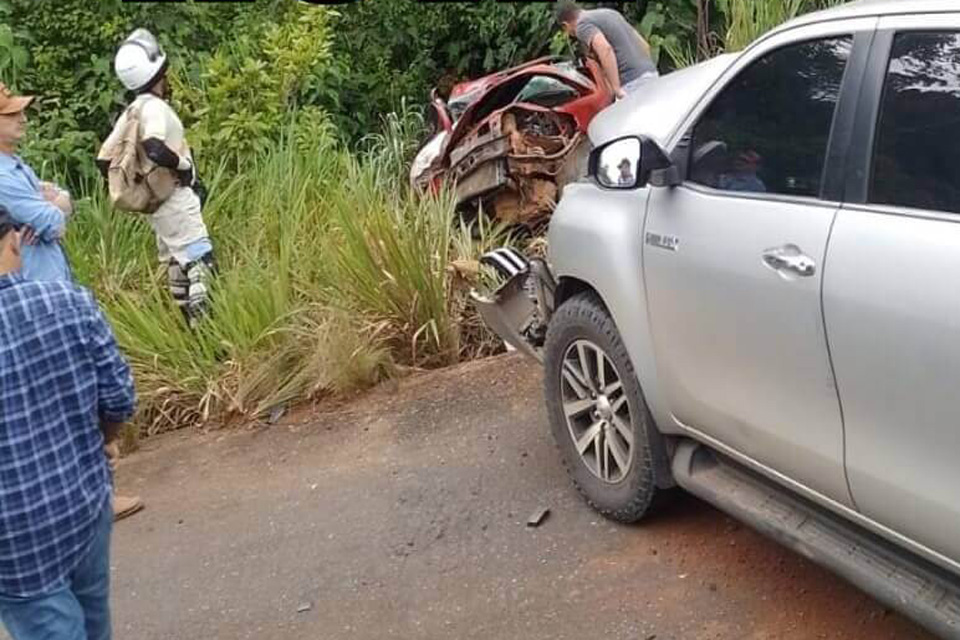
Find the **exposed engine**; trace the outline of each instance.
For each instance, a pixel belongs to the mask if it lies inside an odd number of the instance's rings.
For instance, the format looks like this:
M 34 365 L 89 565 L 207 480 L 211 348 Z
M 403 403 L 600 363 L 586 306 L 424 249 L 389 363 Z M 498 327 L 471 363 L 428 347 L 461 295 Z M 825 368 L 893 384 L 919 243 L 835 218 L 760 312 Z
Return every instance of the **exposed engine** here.
M 572 117 L 548 110 L 518 105 L 495 116 L 473 136 L 462 143 L 455 154 L 451 173 L 457 184 L 458 200 L 463 203 L 481 202 L 486 212 L 502 222 L 533 228 L 546 221 L 553 210 L 562 187 L 585 169 L 586 156 L 583 134 L 579 132 Z

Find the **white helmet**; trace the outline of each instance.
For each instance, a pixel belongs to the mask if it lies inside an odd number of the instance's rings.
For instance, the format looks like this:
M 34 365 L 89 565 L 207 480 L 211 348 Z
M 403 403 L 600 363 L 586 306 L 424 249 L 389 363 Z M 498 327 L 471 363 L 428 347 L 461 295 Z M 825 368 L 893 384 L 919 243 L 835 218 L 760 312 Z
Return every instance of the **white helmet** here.
M 135 92 L 140 92 L 152 86 L 160 77 L 166 69 L 167 58 L 154 35 L 146 29 L 138 28 L 130 34 L 118 49 L 114 62 L 114 69 L 121 83 L 129 90 Z

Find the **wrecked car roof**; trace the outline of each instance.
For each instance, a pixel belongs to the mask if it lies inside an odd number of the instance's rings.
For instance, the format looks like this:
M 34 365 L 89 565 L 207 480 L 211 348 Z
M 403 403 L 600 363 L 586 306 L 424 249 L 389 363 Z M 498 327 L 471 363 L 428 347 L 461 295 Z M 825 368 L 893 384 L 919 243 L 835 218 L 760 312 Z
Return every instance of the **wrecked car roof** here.
M 626 97 L 603 110 L 594 118 L 589 127 L 588 134 L 594 146 L 625 135 L 644 135 L 652 138 L 665 147 L 674 132 L 697 102 L 715 81 L 728 69 L 740 54 L 724 54 L 699 64 L 667 74 L 649 82 L 639 91 Z
M 454 86 L 448 99 L 447 106 L 454 121 L 458 120 L 464 112 L 495 87 L 520 76 L 534 76 L 538 74 L 546 74 L 565 78 L 585 89 L 594 87 L 592 80 L 579 72 L 573 62 L 555 56 L 540 58 L 506 70 L 493 73 L 481 78 L 460 83 Z

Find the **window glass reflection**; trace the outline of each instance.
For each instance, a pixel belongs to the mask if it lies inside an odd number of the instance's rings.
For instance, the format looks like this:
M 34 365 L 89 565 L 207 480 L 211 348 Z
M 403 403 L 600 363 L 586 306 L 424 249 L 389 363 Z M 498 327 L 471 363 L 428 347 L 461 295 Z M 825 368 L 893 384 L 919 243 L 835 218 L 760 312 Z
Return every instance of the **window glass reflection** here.
M 870 200 L 875 203 L 960 213 L 960 73 L 960 33 L 903 33 L 896 36 L 886 78 L 878 127 L 870 194 Z
M 819 196 L 826 151 L 845 67 L 852 47 L 852 37 L 840 37 L 807 42 L 778 49 L 753 63 L 725 88 L 704 115 L 694 130 L 689 177 L 691 181 L 726 191 L 770 193 L 815 197 Z

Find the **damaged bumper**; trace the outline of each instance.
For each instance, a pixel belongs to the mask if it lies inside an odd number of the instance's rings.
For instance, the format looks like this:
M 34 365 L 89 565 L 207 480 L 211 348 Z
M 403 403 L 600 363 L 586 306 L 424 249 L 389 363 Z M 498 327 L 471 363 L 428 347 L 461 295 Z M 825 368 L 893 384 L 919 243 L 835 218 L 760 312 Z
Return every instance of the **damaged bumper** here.
M 546 263 L 539 259 L 528 260 L 512 249 L 499 249 L 484 255 L 480 262 L 491 267 L 502 277 L 506 279 L 496 290 L 487 295 L 472 291 L 471 296 L 486 325 L 510 346 L 522 353 L 542 363 L 543 357 L 542 350 L 550 317 L 553 312 L 556 283 Z
M 585 136 L 578 130 L 572 117 L 532 106 L 518 106 L 492 115 L 488 121 L 451 152 L 450 178 L 455 185 L 458 204 L 493 195 L 486 202 L 496 218 L 504 222 L 532 226 L 545 220 L 554 208 L 561 188 L 584 172 L 587 149 Z

